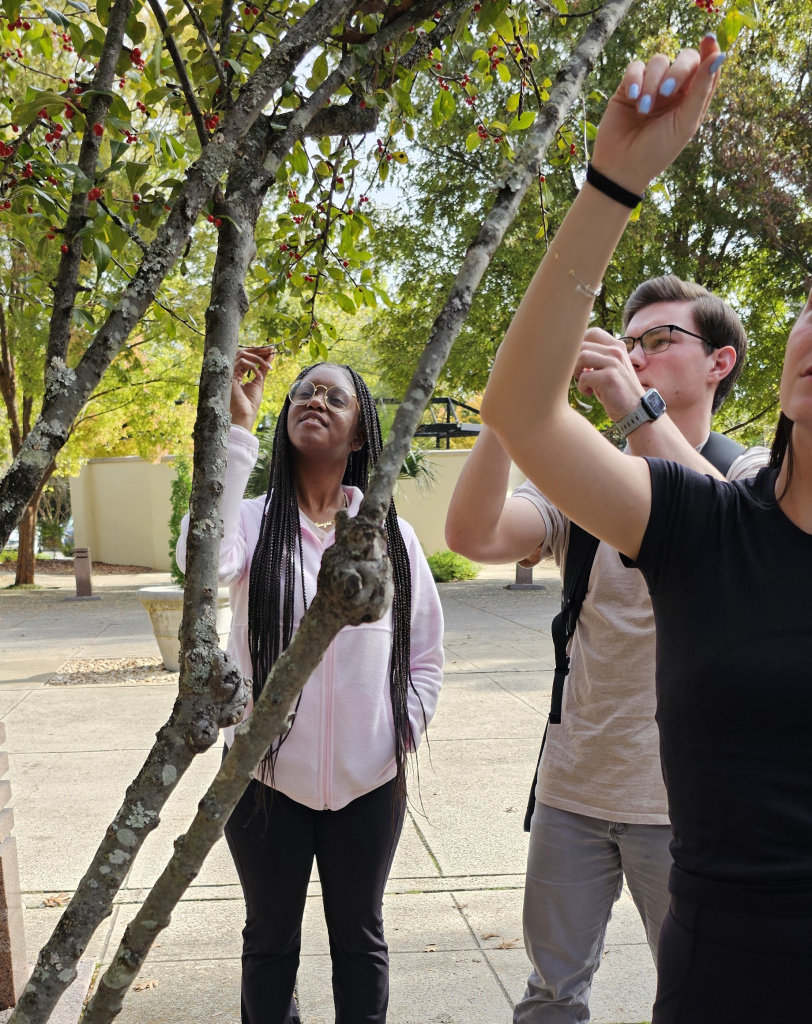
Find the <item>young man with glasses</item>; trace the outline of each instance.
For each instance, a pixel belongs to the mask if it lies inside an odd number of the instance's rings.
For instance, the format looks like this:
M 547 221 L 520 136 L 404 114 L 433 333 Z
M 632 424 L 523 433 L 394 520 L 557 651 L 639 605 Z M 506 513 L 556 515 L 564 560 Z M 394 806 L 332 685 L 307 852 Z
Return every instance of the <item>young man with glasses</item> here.
M 655 634 L 651 604 L 642 573 L 624 568 L 617 552 L 600 542 L 595 553 L 586 594 L 571 643 L 560 722 L 549 726 L 539 770 L 531 829 L 524 907 L 524 941 L 532 966 L 526 992 L 514 1011 L 514 1024 L 580 1024 L 588 1020 L 592 980 L 601 960 L 607 924 L 625 879 L 644 924 L 655 964 L 660 927 L 669 905 L 670 831 L 655 717 Z M 579 392 L 599 401 L 624 435 L 631 453 L 675 460 L 702 472 L 722 476 L 700 453 L 709 442 L 712 417 L 733 388 L 746 356 L 746 336 L 739 318 L 727 304 L 702 287 L 670 275 L 643 282 L 630 297 L 624 311 L 624 338 L 616 339 L 600 329 L 588 330 L 575 368 Z M 511 462 L 494 434 L 485 427 L 467 460 L 450 505 L 445 535 L 450 548 L 477 561 L 498 564 L 517 560 L 530 565 L 552 555 L 564 571 L 571 531 L 569 521 L 528 481 L 504 501 Z M 753 476 L 769 458 L 767 448 L 754 448 L 735 457 L 726 472 L 729 480 Z

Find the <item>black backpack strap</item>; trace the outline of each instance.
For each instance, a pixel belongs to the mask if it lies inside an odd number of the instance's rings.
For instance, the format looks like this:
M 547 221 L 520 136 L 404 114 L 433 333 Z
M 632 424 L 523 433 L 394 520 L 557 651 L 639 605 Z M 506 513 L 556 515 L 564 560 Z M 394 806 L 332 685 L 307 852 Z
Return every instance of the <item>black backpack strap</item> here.
M 568 650 L 588 588 L 589 579 L 599 540 L 571 521 L 567 546 L 562 593 L 562 609 L 553 620 L 551 630 L 555 653 L 555 670 L 553 682 L 550 711 L 542 742 L 524 821 L 524 830 L 529 833 L 532 815 L 535 807 L 535 793 L 539 769 L 549 726 L 553 724 L 560 724 L 565 679 L 569 671 L 570 660 Z
M 711 431 L 707 442 L 701 450 L 700 454 L 708 461 L 721 473 L 726 476 L 733 462 L 746 451 L 744 447 L 726 435 Z

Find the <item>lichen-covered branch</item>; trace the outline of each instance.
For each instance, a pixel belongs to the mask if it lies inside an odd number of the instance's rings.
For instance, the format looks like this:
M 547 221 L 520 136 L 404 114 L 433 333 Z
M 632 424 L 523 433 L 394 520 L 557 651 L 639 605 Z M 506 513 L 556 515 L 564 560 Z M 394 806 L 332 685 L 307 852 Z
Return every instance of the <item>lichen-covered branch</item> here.
M 54 284 L 54 295 L 45 366 L 46 374 L 60 362 L 65 363 L 70 340 L 72 315 L 78 290 L 78 283 L 83 247 L 83 237 L 78 234 L 85 226 L 88 204 L 88 187 L 81 185 L 73 193 L 64 230 L 64 240 L 68 249 L 62 255 Z M 133 5 L 133 0 L 117 0 L 111 10 L 102 51 L 91 88 L 93 94 L 85 110 L 85 127 L 77 163 L 86 181 L 94 182 L 102 139 L 92 129 L 95 124 L 103 123 L 112 101 L 111 90 L 127 24 Z
M 324 553 L 316 596 L 289 647 L 276 662 L 248 721 L 239 727 L 233 745 L 205 796 L 188 832 L 176 842 L 174 855 L 126 930 L 112 963 L 102 977 L 82 1019 L 82 1024 L 108 1024 L 120 1010 L 124 997 L 158 934 L 168 925 L 172 910 L 197 874 L 271 742 L 289 726 L 289 715 L 299 693 L 341 627 L 379 619 L 391 602 L 392 582 L 381 524 L 412 436 L 491 257 L 508 228 L 551 140 L 576 98 L 592 64 L 634 0 L 610 0 L 602 14 L 590 28 L 558 76 L 542 122 L 520 154 L 465 259 L 400 409 L 390 438 L 358 515 L 352 520 L 340 512 L 336 527 L 336 543 Z
M 265 58 L 240 91 L 213 139 L 190 170 L 172 209 L 118 303 L 96 335 L 74 371 L 57 358 L 47 368 L 42 414 L 0 483 L 0 549 L 4 546 L 46 471 L 68 437 L 73 422 L 134 327 L 150 306 L 161 283 L 183 252 L 198 215 L 229 168 L 239 144 L 274 93 L 284 83 L 303 56 L 336 25 L 351 7 L 354 0 L 317 0 Z

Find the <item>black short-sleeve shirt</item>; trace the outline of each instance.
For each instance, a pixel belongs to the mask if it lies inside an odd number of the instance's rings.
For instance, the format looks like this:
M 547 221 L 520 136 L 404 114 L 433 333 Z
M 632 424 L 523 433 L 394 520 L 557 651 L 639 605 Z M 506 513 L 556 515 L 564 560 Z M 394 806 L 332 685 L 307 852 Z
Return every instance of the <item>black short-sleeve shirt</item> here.
M 776 470 L 763 469 L 754 480 L 730 483 L 703 476 L 675 463 L 651 459 L 652 512 L 639 554 L 633 565 L 643 571 L 651 594 L 657 629 L 657 717 L 673 835 L 671 892 L 716 906 L 761 908 L 776 913 L 812 913 L 812 537 L 794 525 L 775 502 Z

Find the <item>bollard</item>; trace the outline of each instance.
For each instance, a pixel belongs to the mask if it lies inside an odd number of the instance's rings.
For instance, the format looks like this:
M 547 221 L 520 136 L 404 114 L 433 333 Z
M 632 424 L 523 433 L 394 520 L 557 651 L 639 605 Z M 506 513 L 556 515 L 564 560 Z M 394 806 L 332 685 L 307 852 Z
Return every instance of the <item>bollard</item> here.
M 517 562 L 516 571 L 515 582 L 505 586 L 505 589 L 512 590 L 542 590 L 546 589 L 545 584 L 533 583 L 533 566 L 524 566 Z
M 11 788 L 9 780 L 3 777 L 0 781 L 0 863 L 0 1009 L 7 1009 L 15 1005 L 28 979 L 29 972 L 26 958 L 20 878 L 15 837 L 11 834 L 14 822 L 13 809 L 6 806 L 11 796 Z M 8 772 L 8 754 L 0 750 L 0 776 Z M 5 743 L 6 734 L 5 723 L 0 722 L 0 743 Z
M 75 548 L 74 555 L 74 572 L 76 588 L 75 597 L 69 597 L 65 600 L 100 600 L 100 596 L 92 595 L 92 564 L 89 548 Z

